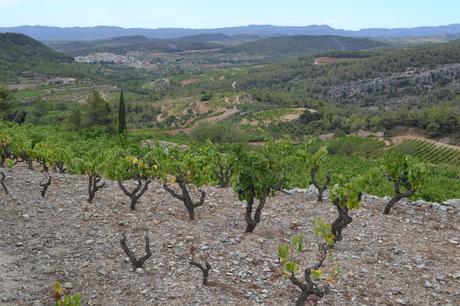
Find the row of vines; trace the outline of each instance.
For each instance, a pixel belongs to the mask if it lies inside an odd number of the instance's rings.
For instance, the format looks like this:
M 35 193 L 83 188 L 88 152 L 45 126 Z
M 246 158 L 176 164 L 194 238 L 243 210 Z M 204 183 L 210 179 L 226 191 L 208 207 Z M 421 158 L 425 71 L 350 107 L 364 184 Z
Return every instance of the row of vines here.
M 404 142 L 396 146 L 394 149 L 401 152 L 415 156 L 421 160 L 432 163 L 437 164 L 441 163 L 454 165 L 456 166 L 460 166 L 460 150 L 458 149 L 447 146 L 441 147 L 434 143 L 427 141 L 419 139 L 413 139 Z
M 87 201 L 91 203 L 105 185 L 105 180 L 117 181 L 120 188 L 129 199 L 131 211 L 137 210 L 136 205 L 154 180 L 159 181 L 166 192 L 183 203 L 191 221 L 195 219 L 195 210 L 206 204 L 206 192 L 204 186 L 232 187 L 240 200 L 246 203 L 245 211 L 246 233 L 251 234 L 262 220 L 263 212 L 267 199 L 284 190 L 313 184 L 318 191 L 318 202 L 324 201 L 324 192 L 329 191 L 329 201 L 337 210 L 337 217 L 331 224 L 319 219 L 315 221 L 314 232 L 321 240 L 318 246 L 318 262 L 315 266 L 302 269 L 302 277 L 297 276 L 300 269 L 298 257 L 302 255 L 304 249 L 302 236 L 293 236 L 291 244 L 279 245 L 278 252 L 284 274 L 301 291 L 296 305 L 303 305 L 313 297 L 320 298 L 329 292 L 329 285 L 339 273 L 338 269 L 324 269 L 336 243 L 344 239 L 342 231 L 352 222 L 350 211 L 357 209 L 364 193 L 383 180 L 391 187 L 390 199 L 382 210 L 386 214 L 390 214 L 391 210 L 401 199 L 413 197 L 422 187 L 429 170 L 425 165 L 403 154 L 390 152 L 381 157 L 376 164 L 365 173 L 351 177 L 343 176 L 341 171 L 332 171 L 325 166 L 329 157 L 327 150 L 324 146 L 312 152 L 310 143 L 295 145 L 288 141 L 268 141 L 261 147 L 252 150 L 239 145 L 217 145 L 210 142 L 192 144 L 188 146 L 147 142 L 135 142 L 124 136 L 114 137 L 106 135 L 91 136 L 68 132 L 59 132 L 48 128 L 16 125 L 0 123 L 0 178 L 3 190 L 8 193 L 2 168 L 12 167 L 18 163 L 24 163 L 32 170 L 42 171 L 47 177 L 40 185 L 43 198 L 52 186 L 53 172 L 86 176 L 88 181 Z M 146 255 L 140 258 L 136 257 L 127 245 L 127 239 L 124 233 L 120 242 L 134 269 L 141 268 L 151 255 L 148 234 L 145 238 Z M 211 267 L 209 262 L 200 263 L 193 260 L 189 263 L 203 271 L 203 284 L 206 285 Z M 129 189 L 128 181 L 135 181 L 135 187 Z M 190 252 L 193 257 L 196 250 L 192 248 Z

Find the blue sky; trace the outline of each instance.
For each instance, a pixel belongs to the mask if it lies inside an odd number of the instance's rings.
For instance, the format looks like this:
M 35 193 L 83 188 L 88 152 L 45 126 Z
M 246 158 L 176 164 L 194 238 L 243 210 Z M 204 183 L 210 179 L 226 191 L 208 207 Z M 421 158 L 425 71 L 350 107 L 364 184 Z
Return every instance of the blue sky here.
M 125 27 L 145 27 L 149 28 L 168 27 L 210 28 L 216 27 L 239 26 L 251 24 L 296 25 L 327 24 L 336 28 L 355 29 L 374 27 L 409 27 L 425 25 L 442 25 L 460 22 L 460 0 L 121 0 L 0 0 L 0 26 L 34 25 L 73 26 L 115 25 Z

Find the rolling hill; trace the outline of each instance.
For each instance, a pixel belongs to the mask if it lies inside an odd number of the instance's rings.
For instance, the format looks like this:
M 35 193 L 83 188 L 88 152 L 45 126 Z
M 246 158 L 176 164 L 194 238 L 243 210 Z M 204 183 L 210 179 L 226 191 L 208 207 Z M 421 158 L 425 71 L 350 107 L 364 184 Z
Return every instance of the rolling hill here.
M 31 63 L 39 61 L 56 62 L 73 62 L 72 58 L 64 54 L 56 52 L 50 49 L 42 43 L 25 35 L 13 33 L 0 34 L 0 60 L 8 62 L 26 61 Z
M 48 46 L 53 49 L 74 56 L 79 56 L 86 55 L 97 52 L 107 52 L 121 55 L 131 51 L 150 52 L 180 52 L 190 50 L 208 50 L 222 47 L 210 41 L 213 38 L 198 37 L 195 39 L 189 38 L 169 40 L 148 38 L 144 36 L 137 35 L 135 36 L 124 36 L 101 40 L 83 41 L 65 41 L 47 42 Z M 218 38 L 222 38 L 220 35 Z
M 240 83 L 241 88 L 248 89 L 254 88 L 278 89 L 280 82 L 284 83 L 283 90 L 291 94 L 295 92 L 314 99 L 333 101 L 343 104 L 352 104 L 366 106 L 398 105 L 402 102 L 407 105 L 420 105 L 420 97 L 425 97 L 430 104 L 444 97 L 455 95 L 460 74 L 460 39 L 447 43 L 433 44 L 397 49 L 379 49 L 368 51 L 338 52 L 327 53 L 317 55 L 321 57 L 326 56 L 334 60 L 328 64 L 316 65 L 313 57 L 305 57 L 267 66 L 254 71 L 248 79 Z M 275 50 L 286 49 L 290 48 L 285 44 L 279 44 Z
M 0 79 L 8 79 L 13 76 L 30 76 L 35 74 L 66 63 L 73 63 L 73 58 L 69 56 L 52 50 L 40 42 L 33 39 L 22 34 L 10 33 L 0 34 Z
M 205 43 L 215 43 L 225 45 L 231 45 L 254 41 L 261 39 L 262 38 L 256 35 L 251 35 L 243 34 L 231 36 L 219 33 L 215 33 L 211 34 L 202 34 L 180 37 L 173 40 L 178 41 L 186 42 Z
M 230 53 L 245 53 L 255 55 L 263 55 L 271 58 L 276 57 L 285 57 L 299 55 L 316 54 L 329 51 L 352 51 L 363 50 L 388 46 L 384 43 L 368 39 L 355 38 L 336 36 L 313 36 L 302 35 L 298 36 L 283 36 L 264 39 L 252 42 L 243 43 L 225 50 Z

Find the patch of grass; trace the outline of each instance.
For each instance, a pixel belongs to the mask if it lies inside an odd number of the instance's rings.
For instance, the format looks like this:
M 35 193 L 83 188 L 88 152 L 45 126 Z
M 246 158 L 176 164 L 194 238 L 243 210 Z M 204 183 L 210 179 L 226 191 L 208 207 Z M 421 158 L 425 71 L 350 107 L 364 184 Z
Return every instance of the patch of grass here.
M 13 98 L 19 99 L 23 98 L 27 98 L 38 97 L 45 93 L 45 91 L 41 89 L 24 89 L 26 90 L 21 90 L 14 92 L 13 93 Z

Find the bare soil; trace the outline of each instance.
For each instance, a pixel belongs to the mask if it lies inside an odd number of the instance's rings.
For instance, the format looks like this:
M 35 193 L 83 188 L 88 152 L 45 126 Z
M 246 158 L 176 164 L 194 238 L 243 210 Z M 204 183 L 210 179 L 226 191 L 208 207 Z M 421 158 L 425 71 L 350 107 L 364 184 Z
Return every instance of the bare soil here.
M 330 203 L 317 204 L 313 193 L 282 194 L 268 201 L 262 216 L 262 221 L 253 234 L 244 234 L 244 203 L 238 201 L 231 189 L 206 188 L 208 195 L 204 206 L 196 210 L 197 221 L 189 222 L 184 205 L 174 199 L 157 184 L 153 184 L 138 204 L 135 212 L 129 211 L 129 202 L 115 182 L 108 182 L 108 187 L 97 193 L 93 205 L 86 203 L 87 181 L 85 177 L 53 174 L 54 179 L 45 200 L 40 197 L 39 183 L 44 176 L 39 173 L 20 168 L 8 172 L 6 183 L 10 190 L 10 195 L 0 194 L 0 305 L 52 305 L 51 288 L 54 281 L 59 280 L 65 284 L 69 292 L 81 294 L 84 305 L 292 305 L 299 292 L 289 281 L 281 276 L 276 247 L 298 233 L 305 233 L 306 250 L 303 255 L 303 266 L 308 267 L 315 262 L 317 240 L 312 233 L 312 220 L 319 217 L 332 221 L 336 216 L 336 211 Z M 353 221 L 344 231 L 344 240 L 335 247 L 334 258 L 342 271 L 330 294 L 320 301 L 319 305 L 460 305 L 460 216 L 457 210 L 438 211 L 428 205 L 398 204 L 390 216 L 382 215 L 384 203 L 382 199 L 366 197 L 359 209 L 352 212 Z M 129 245 L 141 257 L 144 253 L 144 232 L 149 232 L 153 255 L 145 264 L 143 273 L 133 272 L 120 245 L 121 234 L 126 233 Z M 197 244 L 197 255 L 207 257 L 212 266 L 208 287 L 201 285 L 201 271 L 189 264 L 189 246 Z

